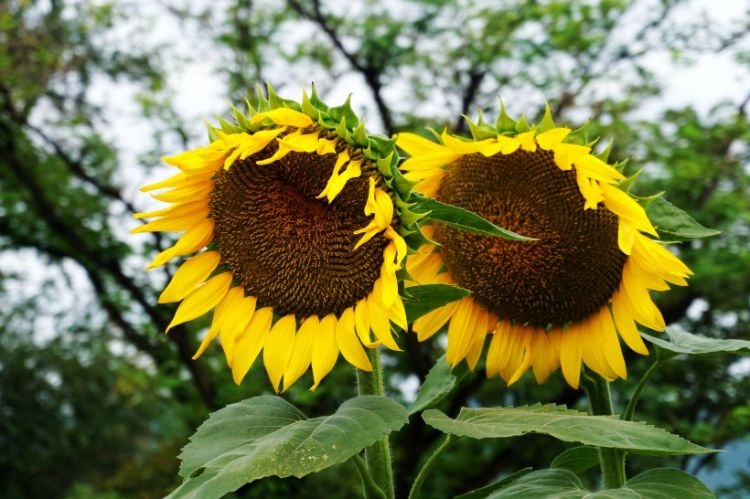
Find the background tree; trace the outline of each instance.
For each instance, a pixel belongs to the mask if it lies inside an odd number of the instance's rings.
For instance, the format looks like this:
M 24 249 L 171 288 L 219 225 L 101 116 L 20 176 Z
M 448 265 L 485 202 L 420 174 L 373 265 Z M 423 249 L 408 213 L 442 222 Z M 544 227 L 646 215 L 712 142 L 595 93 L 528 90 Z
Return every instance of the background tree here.
M 202 144 L 197 116 L 177 102 L 194 81 L 183 76 L 197 61 L 212 68 L 218 93 L 239 104 L 256 84 L 268 80 L 281 94 L 295 96 L 313 80 L 329 102 L 354 90 L 354 105 L 366 115 L 371 129 L 387 134 L 426 126 L 466 133 L 461 115 L 496 114 L 499 94 L 512 113 L 525 111 L 530 120 L 540 118 L 546 97 L 558 122 L 576 126 L 590 119 L 594 133 L 615 139 L 611 160 L 630 158 L 630 173 L 644 167 L 643 196 L 667 189 L 671 201 L 723 235 L 680 246 L 680 255 L 696 273 L 689 288 L 672 291 L 661 304 L 666 318 L 690 331 L 712 337 L 750 338 L 749 95 L 711 95 L 712 102 L 685 106 L 669 96 L 681 84 L 669 79 L 669 71 L 708 58 L 732 62 L 735 77 L 748 83 L 750 13 L 737 1 L 736 18 L 721 20 L 692 0 L 574 2 L 525 0 L 503 2 L 465 1 L 324 2 L 319 0 L 170 2 L 146 9 L 148 2 L 12 1 L 0 2 L 0 325 L 0 446 L 0 489 L 10 491 L 10 497 L 160 496 L 176 484 L 176 450 L 211 409 L 270 390 L 260 372 L 251 373 L 240 388 L 234 386 L 219 354 L 191 361 L 202 327 L 187 324 L 162 335 L 173 310 L 156 304 L 156 291 L 173 268 L 146 274 L 142 269 L 150 255 L 171 244 L 157 234 L 134 237 L 126 232 L 136 224 L 129 217 L 147 202 L 131 187 L 158 167 L 158 155 Z M 750 420 L 748 365 L 727 354 L 672 361 L 651 387 L 640 415 L 706 446 L 720 446 L 747 435 Z M 548 461 L 562 448 L 541 437 L 525 437 L 511 446 L 462 441 L 446 455 L 423 492 L 441 497 L 487 483 L 493 477 Z M 582 394 L 568 389 L 557 375 L 542 387 L 525 378 L 510 390 L 498 380 L 471 373 L 441 408 L 449 414 L 474 401 L 490 404 L 522 404 L 535 400 L 580 405 Z M 325 472 L 299 481 L 268 481 L 237 493 L 248 497 L 337 491 L 346 498 L 359 488 L 354 474 Z M 423 379 L 442 351 L 437 344 L 418 344 L 412 335 L 404 335 L 405 354 L 390 357 L 393 394 Z M 396 469 L 402 496 L 419 465 L 418 457 L 437 435 L 415 417 L 396 437 Z M 296 386 L 288 395 L 309 414 L 325 414 L 353 391 L 350 371 L 342 365 L 314 394 Z M 616 384 L 616 393 L 628 394 L 649 363 L 632 358 L 630 380 Z M 716 456 L 685 458 L 679 465 L 692 471 L 715 464 Z M 213 112 L 226 112 L 220 98 Z

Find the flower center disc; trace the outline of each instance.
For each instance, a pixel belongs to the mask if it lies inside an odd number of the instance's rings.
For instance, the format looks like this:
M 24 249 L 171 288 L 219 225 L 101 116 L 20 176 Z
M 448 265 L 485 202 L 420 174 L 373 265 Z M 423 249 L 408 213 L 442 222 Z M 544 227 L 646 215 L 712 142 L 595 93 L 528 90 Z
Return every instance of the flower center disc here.
M 235 162 L 228 170 L 220 169 L 214 177 L 215 184 L 210 203 L 217 248 L 238 283 L 243 286 L 247 295 L 257 297 L 258 307 L 271 305 L 277 313 L 324 316 L 330 313 L 339 314 L 369 294 L 380 272 L 387 240 L 380 234 L 353 252 L 359 237 L 352 232 L 367 225 L 370 218 L 363 213 L 368 193 L 367 173 L 364 163 L 362 176 L 349 180 L 346 186 L 331 204 L 316 197 L 324 188 L 336 162 L 336 155 L 291 153 L 271 165 L 259 166 L 255 162 L 267 157 L 270 147 L 260 155 Z
M 626 257 L 618 248 L 618 217 L 605 208 L 583 210 L 584 200 L 577 185 L 575 172 L 559 170 L 550 151 L 538 150 L 534 153 L 520 150 L 511 154 L 488 157 L 478 154 L 467 155 L 458 160 L 441 181 L 437 199 L 476 212 L 497 225 L 539 240 L 528 242 L 518 242 L 461 231 L 442 224 L 437 225 L 434 238 L 439 242 L 446 265 L 458 284 L 472 291 L 474 298 L 501 318 L 537 327 L 558 326 L 587 317 L 607 303 L 619 285 Z

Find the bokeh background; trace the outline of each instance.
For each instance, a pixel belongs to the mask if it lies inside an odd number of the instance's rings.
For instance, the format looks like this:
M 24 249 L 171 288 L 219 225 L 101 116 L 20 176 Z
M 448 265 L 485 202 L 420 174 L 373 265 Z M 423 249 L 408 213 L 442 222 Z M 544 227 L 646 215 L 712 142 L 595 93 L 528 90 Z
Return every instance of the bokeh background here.
M 577 2 L 549 0 L 198 0 L 0 0 L 0 496 L 7 498 L 160 498 L 177 485 L 178 451 L 211 410 L 270 390 L 262 369 L 254 369 L 240 387 L 233 384 L 219 347 L 214 347 L 197 362 L 190 359 L 207 324 L 198 320 L 163 333 L 174 309 L 156 304 L 156 297 L 174 267 L 145 272 L 146 262 L 172 241 L 165 234 L 130 235 L 134 212 L 158 206 L 138 191 L 138 185 L 168 174 L 159 157 L 206 143 L 204 123 L 226 115 L 230 102 L 238 105 L 266 80 L 284 97 L 297 99 L 312 82 L 329 105 L 339 105 L 348 95 L 371 131 L 388 135 L 427 126 L 466 134 L 462 115 L 496 117 L 501 96 L 510 114 L 538 121 L 547 101 L 557 121 L 575 127 L 588 122 L 592 134 L 615 140 L 610 160 L 630 159 L 629 172 L 644 168 L 637 189 L 644 195 L 667 190 L 667 198 L 722 235 L 679 246 L 679 254 L 696 273 L 689 287 L 657 297 L 667 320 L 693 333 L 722 338 L 750 338 L 750 2 L 743 0 L 592 0 Z M 637 418 L 672 430 L 700 444 L 727 450 L 723 454 L 664 459 L 629 459 L 631 469 L 671 465 L 696 473 L 724 497 L 750 497 L 750 362 L 736 355 L 716 355 L 672 360 L 645 392 Z M 447 498 L 528 466 L 544 467 L 566 446 L 545 436 L 530 436 L 504 441 L 459 441 L 442 459 L 424 489 L 425 497 Z M 452 415 L 462 406 L 555 402 L 583 408 L 582 392 L 569 389 L 557 374 L 540 387 L 528 375 L 510 390 L 498 379 L 486 379 L 480 372 L 468 375 L 440 408 Z M 354 468 L 346 464 L 303 479 L 270 479 L 238 490 L 236 497 L 356 497 L 360 486 Z M 406 352 L 385 357 L 390 394 L 407 402 L 441 352 L 440 344 L 419 344 L 408 333 L 399 339 Z M 303 379 L 286 396 L 311 416 L 330 413 L 356 390 L 349 365 L 340 365 L 314 394 L 306 390 L 312 381 Z M 398 496 L 403 496 L 437 434 L 416 417 L 393 440 Z M 629 379 L 613 385 L 616 407 L 622 408 L 649 360 L 631 357 Z

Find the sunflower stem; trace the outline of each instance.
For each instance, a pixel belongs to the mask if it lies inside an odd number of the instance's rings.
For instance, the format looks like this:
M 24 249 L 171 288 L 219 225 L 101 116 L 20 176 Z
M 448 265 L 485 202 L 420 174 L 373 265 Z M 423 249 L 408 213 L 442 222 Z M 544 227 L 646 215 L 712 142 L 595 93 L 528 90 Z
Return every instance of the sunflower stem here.
M 365 459 L 369 472 L 378 488 L 382 491 L 384 498 L 393 499 L 395 494 L 390 448 L 388 436 L 384 436 L 365 450 Z M 356 369 L 359 396 L 368 395 L 384 396 L 385 392 L 380 354 L 377 348 L 366 349 L 373 368 L 371 372 Z
M 443 440 L 435 449 L 428 458 L 421 468 L 412 486 L 407 499 L 416 499 L 426 478 L 429 474 L 440 456 L 455 440 L 455 436 L 447 434 Z
M 632 421 L 637 403 L 643 390 L 650 379 L 666 361 L 659 358 L 657 352 L 657 357 L 655 361 L 644 374 L 640 380 L 634 391 L 626 408 L 625 412 L 621 415 L 621 419 L 628 421 Z
M 616 489 L 622 487 L 625 482 L 625 454 L 622 450 L 618 449 L 599 447 L 599 458 L 603 481 L 604 489 Z M 592 415 L 613 415 L 613 409 L 609 384 L 606 380 L 597 375 L 591 376 L 585 373 L 582 377 L 582 384 L 588 395 Z
M 355 455 L 352 459 L 353 464 L 356 466 L 362 481 L 364 496 L 365 499 L 386 499 L 386 495 L 382 490 L 375 482 L 369 469 L 363 458 L 359 455 Z

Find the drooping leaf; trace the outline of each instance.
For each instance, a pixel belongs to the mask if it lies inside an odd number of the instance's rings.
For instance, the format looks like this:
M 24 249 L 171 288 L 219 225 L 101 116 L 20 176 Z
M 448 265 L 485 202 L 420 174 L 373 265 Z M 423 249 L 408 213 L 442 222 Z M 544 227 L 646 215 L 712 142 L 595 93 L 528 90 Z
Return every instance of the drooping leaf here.
M 581 446 L 572 448 L 566 450 L 555 458 L 549 466 L 552 468 L 566 469 L 578 475 L 590 469 L 599 465 L 599 452 L 596 447 L 588 446 Z
M 410 287 L 405 290 L 405 295 L 404 304 L 407 316 L 407 319 L 410 323 L 429 312 L 441 306 L 469 295 L 469 291 L 461 287 L 449 284 L 430 284 Z
M 702 499 L 712 499 L 716 496 L 697 478 L 678 469 L 662 468 L 647 471 L 627 481 L 623 487 L 592 492 L 584 489 L 576 475 L 566 469 L 557 469 L 541 470 L 525 474 L 511 481 L 506 481 L 504 487 L 486 496 L 473 496 L 473 499 L 484 497 L 488 499 L 508 499 L 522 497 L 540 497 L 560 499 L 644 499 L 672 499 L 679 498 Z
M 431 198 L 422 197 L 418 202 L 418 207 L 420 211 L 430 212 L 426 218 L 443 222 L 457 228 L 471 232 L 500 237 L 504 239 L 518 241 L 531 241 L 535 239 L 533 238 L 521 235 L 507 229 L 499 227 L 478 215 L 460 207 L 443 203 Z
M 562 406 L 537 404 L 532 406 L 484 408 L 462 408 L 457 419 L 452 419 L 436 409 L 429 409 L 423 413 L 424 420 L 431 426 L 446 433 L 480 439 L 485 438 L 506 438 L 531 433 L 540 433 L 550 435 L 563 441 L 576 442 L 592 446 L 623 449 L 637 453 L 662 455 L 683 454 L 701 454 L 715 451 L 697 445 L 661 429 L 641 423 L 621 420 L 614 416 L 592 416 L 582 412 L 567 409 Z
M 674 354 L 706 354 L 722 352 L 726 352 L 742 354 L 750 354 L 750 341 L 734 339 L 726 339 L 710 338 L 693 334 L 676 327 L 668 326 L 665 331 L 670 341 L 644 333 L 642 335 L 645 339 L 663 349 Z
M 259 396 L 231 405 L 212 414 L 192 437 L 180 456 L 183 461 L 180 472 L 186 479 L 168 498 L 219 498 L 245 484 L 267 476 L 290 476 L 301 477 L 347 460 L 385 435 L 400 428 L 407 420 L 406 409 L 386 397 L 364 396 L 345 401 L 333 415 L 308 419 L 294 407 L 279 397 Z
M 454 499 L 484 499 L 493 492 L 501 489 L 524 475 L 533 471 L 532 468 L 525 468 L 505 477 L 498 481 L 491 484 L 455 497 Z
M 716 230 L 707 228 L 699 223 L 687 213 L 671 204 L 662 197 L 658 197 L 646 205 L 646 210 L 649 218 L 652 222 L 660 235 L 661 239 L 689 240 L 714 236 L 721 232 Z
M 656 468 L 644 472 L 626 482 L 624 489 L 631 490 L 640 495 L 637 497 L 644 497 L 658 499 L 684 498 L 697 499 L 712 499 L 717 496 L 702 482 L 696 477 L 679 469 L 671 468 Z
M 550 469 L 531 472 L 523 475 L 499 490 L 486 496 L 487 499 L 515 499 L 521 497 L 534 498 L 539 497 L 561 499 L 585 498 L 590 492 L 586 491 L 577 476 L 568 470 L 560 469 Z
M 408 409 L 409 415 L 411 415 L 434 405 L 444 398 L 455 386 L 460 378 L 453 371 L 443 355 L 430 370 L 427 375 L 424 382 L 421 386 L 414 401 Z

